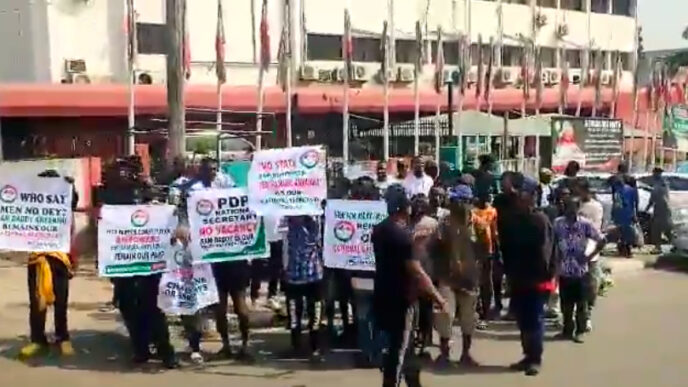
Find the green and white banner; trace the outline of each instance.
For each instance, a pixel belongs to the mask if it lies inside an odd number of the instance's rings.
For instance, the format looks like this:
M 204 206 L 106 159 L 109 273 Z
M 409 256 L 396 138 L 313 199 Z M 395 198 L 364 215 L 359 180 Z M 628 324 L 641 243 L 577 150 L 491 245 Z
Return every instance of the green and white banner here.
M 262 218 L 248 208 L 248 192 L 246 188 L 233 188 L 229 189 L 211 189 L 194 191 L 187 202 L 191 236 L 191 251 L 195 263 L 206 262 L 219 262 L 243 260 L 268 257 L 270 253 L 265 234 L 265 230 Z
M 665 116 L 664 122 L 663 145 L 667 148 L 671 148 L 688 153 L 688 106 L 684 105 L 675 105 L 670 108 Z
M 99 275 L 105 277 L 125 277 L 154 274 L 167 271 L 168 265 L 174 258 L 174 249 L 171 243 L 173 232 L 177 226 L 177 217 L 175 213 L 175 207 L 170 205 L 104 205 L 101 210 L 101 217 L 98 223 L 98 253 Z

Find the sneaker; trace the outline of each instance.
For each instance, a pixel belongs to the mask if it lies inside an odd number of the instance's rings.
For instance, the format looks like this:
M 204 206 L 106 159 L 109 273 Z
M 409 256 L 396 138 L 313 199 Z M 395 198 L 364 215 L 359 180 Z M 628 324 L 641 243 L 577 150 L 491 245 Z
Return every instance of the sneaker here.
M 523 358 L 523 359 L 516 363 L 510 364 L 509 368 L 514 371 L 518 371 L 522 372 L 526 370 L 529 364 L 529 362 L 527 358 Z
M 76 353 L 70 341 L 66 340 L 68 341 L 62 341 L 59 346 L 60 347 L 60 351 L 63 356 L 72 356 Z
M 204 363 L 204 359 L 201 353 L 199 352 L 192 352 L 190 356 L 190 359 L 192 363 L 196 365 L 200 365 Z
M 593 328 L 592 327 L 592 323 L 590 319 L 589 318 L 586 322 L 585 332 L 587 333 L 591 332 Z
M 20 351 L 19 357 L 22 358 L 30 358 L 35 356 L 47 350 L 47 346 L 36 343 L 30 343 L 23 347 Z
M 488 329 L 488 325 L 486 321 L 482 320 L 479 320 L 476 325 L 476 329 L 480 331 L 483 331 Z
M 572 338 L 573 342 L 580 344 L 584 343 L 584 335 L 582 334 L 577 334 Z
M 529 363 L 526 367 L 524 371 L 526 376 L 537 376 L 540 372 L 541 365 L 536 363 Z

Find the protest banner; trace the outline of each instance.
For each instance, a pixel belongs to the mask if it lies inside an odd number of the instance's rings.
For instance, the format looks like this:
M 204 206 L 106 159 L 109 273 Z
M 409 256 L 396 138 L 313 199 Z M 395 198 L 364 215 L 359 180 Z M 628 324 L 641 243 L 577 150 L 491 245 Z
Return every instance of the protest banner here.
M 666 148 L 671 148 L 683 152 L 688 151 L 688 106 L 684 105 L 675 105 L 668 109 L 664 119 L 663 146 Z
M 177 217 L 175 213 L 175 207 L 170 205 L 104 205 L 101 210 L 101 217 L 98 223 L 98 264 L 100 277 L 127 277 L 139 275 L 148 275 L 168 271 L 168 264 L 174 257 L 174 249 L 171 243 L 173 232 L 177 226 Z
M 372 228 L 388 216 L 385 202 L 379 201 L 333 200 L 328 200 L 325 212 L 324 253 L 324 262 L 326 267 L 353 270 L 375 271 L 375 259 L 371 239 Z
M 324 149 L 319 146 L 297 147 L 255 151 L 248 177 L 249 193 L 249 207 L 259 215 L 269 214 L 277 216 L 318 215 L 323 213 L 321 204 L 327 194 L 326 167 L 326 157 Z
M 174 245 L 174 259 L 169 264 L 170 271 L 164 273 L 159 284 L 157 303 L 158 307 L 166 313 L 176 315 L 192 315 L 203 308 L 220 302 L 211 264 L 201 264 L 193 265 L 190 250 L 180 245 Z
M 187 208 L 191 233 L 191 251 L 195 263 L 206 262 L 219 262 L 243 260 L 268 257 L 270 253 L 265 234 L 265 229 L 262 218 L 257 216 L 248 206 L 248 194 L 246 188 L 233 188 L 229 189 L 207 189 L 193 192 L 187 202 Z
M 613 119 L 597 118 L 557 117 L 552 119 L 553 152 L 552 159 L 552 169 L 557 172 L 562 172 L 570 161 L 576 161 L 580 164 L 582 171 L 615 172 L 622 159 L 623 127 L 621 120 Z
M 62 178 L 39 177 L 34 175 L 22 176 L 13 175 L 9 177 L 3 176 L 0 186 L 0 249 L 30 252 L 39 252 L 58 251 L 68 253 L 70 249 L 72 218 L 72 186 Z

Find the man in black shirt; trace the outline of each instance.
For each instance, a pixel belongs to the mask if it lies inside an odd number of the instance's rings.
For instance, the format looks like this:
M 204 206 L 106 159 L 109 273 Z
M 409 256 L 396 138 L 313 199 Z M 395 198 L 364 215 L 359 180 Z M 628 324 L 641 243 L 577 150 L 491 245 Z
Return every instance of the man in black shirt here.
M 420 368 L 413 350 L 413 335 L 419 292 L 429 294 L 434 301 L 446 308 L 446 303 L 433 285 L 431 280 L 423 270 L 419 261 L 413 256 L 413 242 L 408 230 L 410 203 L 402 186 L 394 184 L 388 188 L 385 196 L 387 203 L 389 216 L 372 230 L 372 240 L 376 261 L 376 269 L 374 285 L 374 303 L 378 327 L 387 334 L 389 341 L 389 351 L 383 365 L 383 387 L 398 387 L 403 372 L 407 385 L 411 387 L 420 387 Z

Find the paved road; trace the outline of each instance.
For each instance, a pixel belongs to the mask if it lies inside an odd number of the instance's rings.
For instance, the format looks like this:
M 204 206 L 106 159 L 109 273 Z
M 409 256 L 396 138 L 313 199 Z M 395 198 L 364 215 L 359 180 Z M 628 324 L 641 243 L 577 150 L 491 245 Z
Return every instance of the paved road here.
M 457 371 L 451 374 L 424 372 L 424 386 L 442 386 L 464 385 L 564 387 L 569 386 L 631 386 L 644 387 L 685 386 L 688 379 L 688 331 L 685 327 L 688 320 L 688 275 L 648 270 L 639 274 L 617 279 L 617 284 L 595 312 L 594 331 L 583 345 L 560 342 L 547 342 L 543 373 L 535 379 L 508 372 L 504 366 L 519 358 L 520 352 L 516 333 L 511 325 L 504 323 L 496 324 L 475 343 L 475 357 L 486 366 L 473 371 Z M 264 360 L 252 367 L 220 362 L 196 369 L 188 366 L 178 371 L 163 371 L 154 366 L 141 370 L 131 370 L 126 364 L 126 341 L 118 332 L 122 331 L 115 314 L 98 312 L 98 308 L 109 295 L 107 284 L 97 280 L 84 278 L 76 279 L 73 284 L 73 309 L 70 316 L 77 356 L 69 361 L 52 356 L 29 363 L 18 362 L 14 357 L 23 341 L 18 335 L 26 332 L 25 269 L 0 265 L 0 386 L 141 387 L 155 385 L 170 387 L 243 385 L 247 387 L 346 386 L 380 386 L 380 374 L 373 370 L 355 370 L 350 367 L 350 354 L 336 352 L 322 369 L 311 369 L 305 362 L 296 360 L 279 360 L 271 351 L 286 348 L 287 340 L 283 333 L 265 333 L 255 336 L 255 344 Z M 218 348 L 218 342 L 203 343 L 209 352 Z

